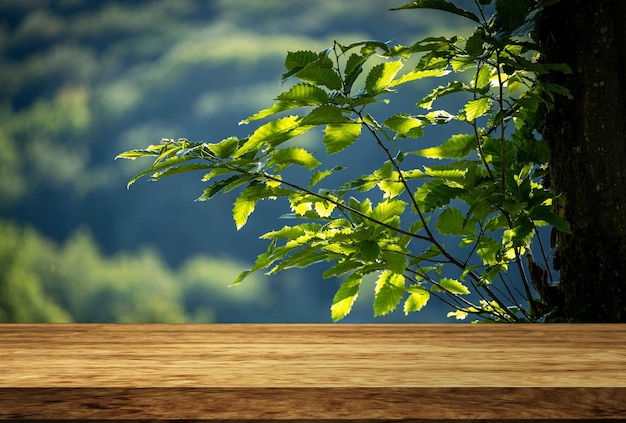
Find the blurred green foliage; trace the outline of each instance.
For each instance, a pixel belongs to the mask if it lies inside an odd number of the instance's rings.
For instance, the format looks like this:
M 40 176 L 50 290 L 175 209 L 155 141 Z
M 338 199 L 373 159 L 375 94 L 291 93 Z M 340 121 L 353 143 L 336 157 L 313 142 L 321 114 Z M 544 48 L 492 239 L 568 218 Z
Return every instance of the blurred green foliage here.
M 228 287 L 229 280 L 236 276 L 242 264 L 230 259 L 199 257 L 192 258 L 177 270 L 169 268 L 154 249 L 146 249 L 130 254 L 120 253 L 110 257 L 102 255 L 88 230 L 79 230 L 62 244 L 51 241 L 31 227 L 25 227 L 6 221 L 0 221 L 0 296 L 0 321 L 5 322 L 198 322 L 214 322 L 219 312 L 228 318 L 224 308 L 229 307 L 242 314 L 257 312 L 276 302 L 266 284 L 256 279 L 247 289 Z

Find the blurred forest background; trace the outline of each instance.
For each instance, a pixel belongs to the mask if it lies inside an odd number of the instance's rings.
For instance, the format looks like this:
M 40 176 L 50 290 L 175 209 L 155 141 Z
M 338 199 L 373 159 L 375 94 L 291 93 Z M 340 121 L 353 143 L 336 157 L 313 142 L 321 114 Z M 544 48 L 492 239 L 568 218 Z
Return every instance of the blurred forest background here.
M 260 206 L 243 229 L 237 232 L 231 214 L 233 198 L 218 198 L 205 203 L 193 202 L 202 192 L 201 174 L 173 177 L 157 183 L 141 181 L 127 191 L 126 183 L 145 163 L 113 160 L 119 152 L 159 142 L 162 137 L 216 142 L 230 135 L 244 137 L 255 128 L 238 127 L 236 122 L 269 105 L 280 91 L 279 80 L 286 51 L 326 49 L 335 39 L 345 44 L 363 39 L 393 40 L 406 45 L 426 36 L 462 34 L 467 23 L 443 13 L 387 10 L 405 3 L 374 0 L 105 0 L 0 0 L 0 322 L 330 322 L 330 303 L 340 280 L 321 280 L 322 267 L 283 272 L 271 277 L 256 274 L 234 288 L 227 285 L 267 247 L 259 235 L 282 226 L 277 217 L 286 211 L 284 203 Z M 429 322 L 445 320 L 446 308 L 435 303 L 407 317 L 399 310 L 383 318 L 372 319 L 372 289 L 363 289 L 352 313 L 344 322 Z M 412 97 L 393 99 L 388 113 L 411 110 L 419 96 L 431 91 L 433 86 L 417 87 Z M 374 149 L 358 148 L 360 156 L 342 166 L 375 165 L 380 162 Z M 304 140 L 316 149 L 322 138 Z

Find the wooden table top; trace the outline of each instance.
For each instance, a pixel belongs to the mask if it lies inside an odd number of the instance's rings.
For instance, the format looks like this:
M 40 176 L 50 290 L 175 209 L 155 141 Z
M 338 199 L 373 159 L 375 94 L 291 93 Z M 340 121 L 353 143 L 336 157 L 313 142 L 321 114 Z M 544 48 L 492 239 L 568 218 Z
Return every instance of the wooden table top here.
M 72 324 L 0 324 L 0 419 L 198 420 L 325 420 L 462 419 L 595 419 L 626 418 L 626 325 L 470 325 L 448 324 L 314 325 L 304 324 L 282 325 L 237 324 L 200 325 Z

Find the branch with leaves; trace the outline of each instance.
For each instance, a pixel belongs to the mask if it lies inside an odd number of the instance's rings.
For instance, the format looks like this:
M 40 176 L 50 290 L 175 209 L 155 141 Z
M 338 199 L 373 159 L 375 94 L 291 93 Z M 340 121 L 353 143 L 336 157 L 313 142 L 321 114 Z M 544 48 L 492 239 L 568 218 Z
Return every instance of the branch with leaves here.
M 398 9 L 438 9 L 468 18 L 479 25 L 470 37 L 429 37 L 406 47 L 371 40 L 344 45 L 337 42 L 323 52 L 301 51 L 287 53 L 282 81 L 287 87 L 272 106 L 244 119 L 241 124 L 265 121 L 244 139 L 230 137 L 215 143 L 165 139 L 160 144 L 119 154 L 120 158 L 156 157 L 152 165 L 135 176 L 128 184 L 148 175 L 154 180 L 179 173 L 202 170 L 207 185 L 199 200 L 204 201 L 226 191 L 241 190 L 232 208 L 237 229 L 245 225 L 259 200 L 285 198 L 297 223 L 264 234 L 270 245 L 234 283 L 240 283 L 249 273 L 264 269 L 268 274 L 321 262 L 329 264 L 322 276 L 344 278 L 332 302 L 331 315 L 336 322 L 349 314 L 366 275 L 375 274 L 374 315 L 384 315 L 396 309 L 402 301 L 405 314 L 421 310 L 432 296 L 453 308 L 449 315 L 463 320 L 469 313 L 488 321 L 518 322 L 543 320 L 552 310 L 534 287 L 537 267 L 550 275 L 549 256 L 537 234 L 540 226 L 552 225 L 556 230 L 569 232 L 568 224 L 550 207 L 555 195 L 540 183 L 551 151 L 536 134 L 542 122 L 542 111 L 549 106 L 554 95 L 569 95 L 561 87 L 539 83 L 537 76 L 553 71 L 568 72 L 565 66 L 540 64 L 534 60 L 539 50 L 532 37 L 534 18 L 543 3 L 517 0 L 476 1 L 477 14 L 442 0 L 414 1 Z M 381 167 L 372 172 L 328 186 L 322 184 L 340 177 L 344 167 L 316 170 L 323 164 L 313 153 L 298 145 L 297 136 L 321 127 L 326 154 L 346 155 L 358 143 L 373 142 L 381 152 Z M 372 104 L 383 104 L 409 83 L 453 75 L 456 79 L 435 88 L 415 105 L 424 113 L 398 113 L 379 121 L 369 113 Z M 432 126 L 450 125 L 461 130 L 434 147 L 415 149 L 416 141 Z M 465 102 L 458 112 L 432 108 L 443 96 L 457 96 Z M 307 184 L 290 179 L 287 168 L 304 168 L 310 176 Z M 526 259 L 538 245 L 543 263 L 532 262 L 534 272 L 528 272 Z M 402 72 L 408 61 L 418 62 L 412 69 Z M 489 7 L 495 12 L 487 19 Z

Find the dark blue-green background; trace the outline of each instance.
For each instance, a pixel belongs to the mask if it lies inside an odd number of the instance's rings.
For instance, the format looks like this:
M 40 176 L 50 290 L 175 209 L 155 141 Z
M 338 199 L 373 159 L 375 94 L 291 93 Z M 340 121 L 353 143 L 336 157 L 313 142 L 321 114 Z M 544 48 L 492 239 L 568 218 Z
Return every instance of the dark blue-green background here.
M 149 162 L 113 161 L 119 152 L 159 142 L 162 137 L 216 142 L 229 135 L 246 136 L 255 127 L 237 126 L 238 121 L 270 105 L 280 90 L 279 80 L 286 51 L 326 49 L 335 39 L 345 44 L 363 39 L 392 40 L 406 45 L 428 35 L 449 35 L 470 29 L 462 19 L 436 12 L 387 10 L 403 1 L 353 0 L 262 0 L 180 0 L 112 1 L 61 0 L 0 0 L 0 321 L 159 322 L 329 322 L 329 307 L 340 280 L 321 280 L 322 266 L 281 273 L 270 278 L 258 273 L 237 287 L 227 287 L 235 276 L 250 265 L 267 244 L 258 235 L 284 225 L 276 218 L 287 210 L 284 204 L 261 205 L 243 229 L 237 232 L 231 216 L 233 196 L 220 197 L 205 203 L 193 202 L 202 192 L 201 174 L 180 176 L 156 183 L 140 181 L 127 191 L 127 179 Z M 346 322 L 420 322 L 445 320 L 446 307 L 431 303 L 425 311 L 405 317 L 401 310 L 375 321 L 372 316 L 373 281 L 365 282 L 354 310 Z M 419 95 L 431 91 L 432 85 L 416 86 L 391 101 L 384 114 L 411 110 Z M 381 162 L 373 149 L 357 147 L 346 167 L 371 171 Z M 315 151 L 321 142 L 312 135 L 302 141 Z

